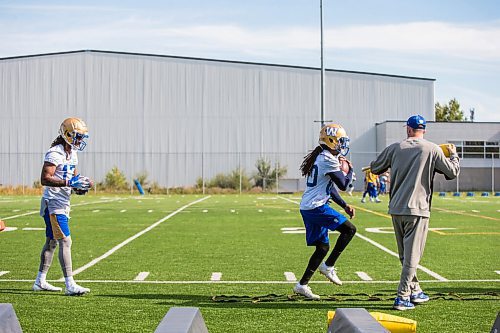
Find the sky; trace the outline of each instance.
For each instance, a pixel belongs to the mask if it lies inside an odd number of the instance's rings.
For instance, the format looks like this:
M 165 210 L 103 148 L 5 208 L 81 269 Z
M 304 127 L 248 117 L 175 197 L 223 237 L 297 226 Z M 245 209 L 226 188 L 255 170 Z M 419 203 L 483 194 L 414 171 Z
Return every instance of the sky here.
M 320 67 L 320 0 L 166 0 L 74 1 L 68 0 L 12 1 L 0 0 L 0 58 L 14 56 L 88 49 L 168 55 L 314 67 Z M 470 117 L 470 109 L 475 108 L 474 121 L 500 121 L 500 0 L 359 0 L 353 1 L 323 0 L 324 40 L 325 68 L 431 78 L 435 79 L 435 101 L 443 104 L 454 98 L 458 99 L 465 116 Z

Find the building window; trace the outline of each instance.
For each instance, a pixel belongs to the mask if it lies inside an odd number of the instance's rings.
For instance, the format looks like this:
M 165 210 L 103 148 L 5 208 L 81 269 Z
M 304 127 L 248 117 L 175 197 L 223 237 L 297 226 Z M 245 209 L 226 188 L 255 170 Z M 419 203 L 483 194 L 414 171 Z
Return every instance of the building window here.
M 500 158 L 500 146 L 498 141 L 494 142 L 486 141 L 449 141 L 449 143 L 455 144 L 458 154 L 460 158 L 479 158 L 483 159 Z

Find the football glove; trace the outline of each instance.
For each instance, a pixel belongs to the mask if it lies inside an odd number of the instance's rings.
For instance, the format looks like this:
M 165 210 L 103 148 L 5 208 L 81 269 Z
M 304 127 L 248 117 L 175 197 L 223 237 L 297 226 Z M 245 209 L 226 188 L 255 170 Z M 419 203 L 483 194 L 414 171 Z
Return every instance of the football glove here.
M 72 188 L 84 190 L 88 190 L 91 186 L 90 180 L 86 177 L 80 175 L 76 175 L 71 178 L 71 179 L 67 181 L 67 186 Z
M 73 188 L 72 191 L 74 194 L 79 195 L 83 195 L 87 194 L 89 190 L 87 189 L 83 189 Z

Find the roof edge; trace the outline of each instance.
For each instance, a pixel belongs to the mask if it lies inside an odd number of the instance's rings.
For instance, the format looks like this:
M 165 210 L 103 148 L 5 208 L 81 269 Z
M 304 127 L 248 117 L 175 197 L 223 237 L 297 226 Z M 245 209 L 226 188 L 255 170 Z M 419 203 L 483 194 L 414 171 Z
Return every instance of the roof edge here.
M 192 57 L 178 56 L 154 54 L 130 52 L 109 51 L 103 50 L 77 50 L 73 51 L 67 51 L 47 53 L 27 55 L 0 58 L 0 61 L 5 60 L 10 60 L 28 58 L 70 54 L 90 52 L 91 53 L 97 53 L 112 54 L 125 55 L 142 56 L 166 58 L 190 60 L 194 60 L 215 62 L 237 64 L 278 67 L 285 68 L 320 70 L 319 67 L 298 66 L 278 64 L 239 61 Z M 436 79 L 432 78 L 417 77 L 409 76 L 388 74 L 369 72 L 333 69 L 325 69 L 326 71 L 331 72 L 345 73 L 365 75 L 369 75 L 389 77 L 409 79 L 431 81 L 436 81 Z

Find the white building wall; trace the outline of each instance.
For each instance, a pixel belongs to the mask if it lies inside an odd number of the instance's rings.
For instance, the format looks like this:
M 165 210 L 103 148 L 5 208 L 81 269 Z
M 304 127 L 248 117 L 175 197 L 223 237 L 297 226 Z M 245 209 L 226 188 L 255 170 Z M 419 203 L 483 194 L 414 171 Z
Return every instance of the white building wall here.
M 100 181 L 115 164 L 130 178 L 142 171 L 148 171 L 150 179 L 164 186 L 191 186 L 202 175 L 207 179 L 218 173 L 233 170 L 241 166 L 249 173 L 254 171 L 255 162 L 261 155 L 288 168 L 287 178 L 300 178 L 299 167 L 304 155 L 316 145 L 319 130 L 320 100 L 320 73 L 318 69 L 157 56 L 90 51 L 5 59 L 0 60 L 0 184 L 31 184 L 39 178 L 43 155 L 57 135 L 58 126 L 64 118 L 74 116 L 84 118 L 90 129 L 90 141 L 87 150 L 80 154 L 81 172 Z M 387 120 L 403 120 L 412 114 L 419 113 L 433 120 L 434 89 L 433 80 L 339 71 L 326 71 L 326 119 L 343 124 L 351 138 L 352 160 L 360 167 L 372 158 L 377 148 L 375 124 Z

